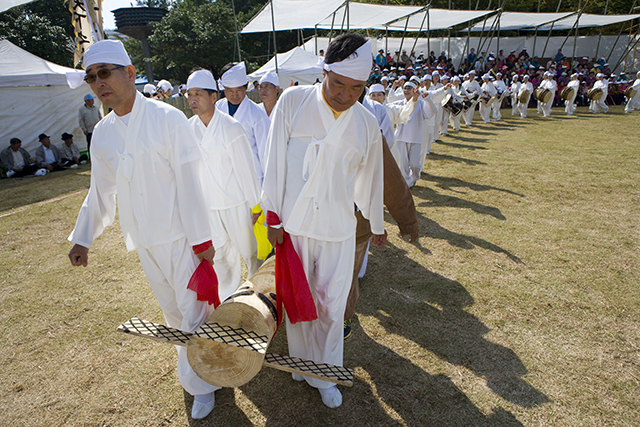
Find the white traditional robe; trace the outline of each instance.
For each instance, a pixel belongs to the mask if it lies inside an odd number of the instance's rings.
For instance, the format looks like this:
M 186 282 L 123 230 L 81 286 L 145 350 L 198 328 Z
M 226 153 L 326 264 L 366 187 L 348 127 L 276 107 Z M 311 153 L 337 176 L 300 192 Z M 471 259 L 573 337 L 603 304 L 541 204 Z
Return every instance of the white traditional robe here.
M 635 109 L 636 110 L 640 109 L 640 77 L 633 82 L 632 89 L 636 90 L 636 94 L 632 98 L 627 100 L 627 104 L 625 107 L 625 113 L 629 113 Z
M 593 113 L 600 113 L 601 108 L 606 114 L 608 111 L 608 107 L 605 102 L 608 95 L 608 83 L 606 79 L 601 79 L 603 80 L 598 80 L 594 83 L 593 87 L 594 89 L 598 88 L 602 89 L 603 93 L 602 97 L 596 101 L 591 101 L 590 109 L 591 109 Z
M 456 86 L 452 86 L 451 92 L 456 100 L 461 103 L 463 102 L 466 95 L 461 86 L 461 85 Z M 461 111 L 458 115 L 449 117 L 449 123 L 455 131 L 460 131 L 460 121 L 465 111 Z
M 482 100 L 479 104 L 480 105 L 479 109 L 480 115 L 485 124 L 490 122 L 491 105 L 487 106 Z M 481 88 L 482 92 L 482 96 L 488 95 L 494 98 L 497 92 L 492 82 L 484 82 Z
M 197 301 L 196 293 L 187 289 L 188 281 L 197 266 L 198 260 L 191 247 L 211 240 L 207 208 L 200 181 L 200 174 L 203 166 L 196 138 L 184 114 L 168 104 L 149 100 L 137 92 L 133 108 L 129 116 L 119 117 L 113 112 L 104 117 L 94 128 L 91 147 L 91 185 L 81 209 L 74 229 L 69 237 L 70 241 L 88 248 L 116 218 L 116 193 L 119 219 L 128 251 L 137 249 L 143 269 L 169 325 L 187 332 L 193 332 L 208 319 L 212 309 L 205 302 Z M 217 389 L 197 377 L 188 363 L 185 349 L 178 348 L 178 375 L 182 386 L 191 394 L 207 394 Z
M 438 138 L 439 133 L 442 120 L 444 113 L 441 102 L 445 98 L 446 94 L 444 89 L 435 95 L 436 91 L 445 87 L 439 82 L 430 86 L 429 90 L 432 101 L 436 108 L 436 114 L 434 118 L 434 125 L 431 136 L 431 142 L 435 142 Z M 431 147 L 429 147 L 429 153 Z
M 376 117 L 379 126 L 390 150 L 394 158 L 399 166 L 400 158 L 400 154 L 395 140 L 394 125 L 403 124 L 407 122 L 416 105 L 416 102 L 409 102 L 404 106 L 400 106 L 392 104 L 387 104 L 383 105 L 371 100 L 369 97 L 364 97 L 362 105 Z
M 246 96 L 238 107 L 233 117 L 243 125 L 251 146 L 254 157 L 254 165 L 256 176 L 260 185 L 262 185 L 264 170 L 265 147 L 267 135 L 269 131 L 270 121 L 264 109 L 262 109 L 255 103 Z M 227 99 L 224 98 L 217 101 L 215 108 L 218 109 L 224 113 L 229 114 L 229 104 Z
M 525 83 L 523 82 L 520 87 L 518 94 L 518 98 L 525 92 L 529 92 L 529 96 L 524 104 L 518 99 L 518 109 L 522 118 L 527 118 L 527 113 L 528 105 L 533 92 L 533 84 L 530 82 Z
M 567 85 L 567 87 L 573 89 L 573 95 L 569 100 L 565 100 L 565 111 L 568 115 L 572 115 L 576 109 L 575 100 L 577 96 L 580 84 L 580 82 L 577 78 L 576 80 L 571 80 Z
M 404 94 L 402 85 L 394 90 L 393 91 L 390 87 L 388 95 L 386 96 L 386 101 L 388 104 L 391 103 L 404 99 Z
M 502 118 L 500 111 L 502 105 L 502 101 L 498 98 L 503 94 L 503 92 L 508 90 L 507 86 L 503 80 L 496 79 L 496 80 L 493 84 L 497 92 L 498 96 L 492 105 L 493 114 L 493 118 L 496 122 Z
M 318 320 L 291 324 L 287 318 L 287 334 L 290 355 L 319 362 L 342 365 L 344 312 L 353 274 L 356 220 L 354 212 L 354 202 L 365 217 L 369 219 L 372 233 L 384 234 L 382 140 L 379 127 L 374 117 L 358 102 L 336 118 L 322 96 L 322 85 L 290 87 L 284 91 L 272 115 L 272 124 L 267 141 L 266 164 L 262 196 L 263 210 L 275 212 L 281 220 L 284 228 L 291 236 L 293 244 L 303 264 L 318 313 Z M 315 388 L 328 388 L 334 384 L 310 378 L 304 378 Z
M 476 80 L 465 80 L 462 85 L 463 89 L 467 94 L 466 96 L 470 98 L 476 95 L 481 94 L 481 88 L 479 84 Z M 472 121 L 475 110 L 475 107 L 479 100 L 476 100 L 472 106 L 464 113 L 465 123 L 468 126 L 472 125 Z
M 253 154 L 243 126 L 236 120 L 230 116 L 221 112 L 216 109 L 207 127 L 196 114 L 189 120 L 199 141 L 205 165 L 205 172 L 203 176 L 203 185 L 210 212 L 210 220 L 214 245 L 216 249 L 215 266 L 219 281 L 219 292 L 222 301 L 236 290 L 241 285 L 241 257 L 245 260 L 250 276 L 256 272 L 260 264 L 257 260 L 257 247 L 251 217 L 251 208 L 260 202 L 260 190 L 253 166 Z
M 511 97 L 512 115 L 516 115 L 518 110 L 518 95 L 522 84 L 520 81 L 516 81 L 512 83 L 511 88 Z

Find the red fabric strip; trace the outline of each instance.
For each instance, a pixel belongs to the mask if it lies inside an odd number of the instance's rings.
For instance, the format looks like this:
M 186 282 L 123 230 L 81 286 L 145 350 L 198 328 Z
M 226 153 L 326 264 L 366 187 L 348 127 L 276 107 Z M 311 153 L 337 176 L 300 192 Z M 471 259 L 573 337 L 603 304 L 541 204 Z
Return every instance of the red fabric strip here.
M 212 246 L 212 241 L 210 240 L 208 241 L 198 245 L 193 246 L 193 250 L 195 254 L 199 254 L 205 251 L 210 247 Z
M 209 305 L 213 304 L 215 309 L 221 304 L 218 292 L 218 278 L 212 265 L 206 260 L 202 260 L 190 279 L 187 288 L 197 293 L 197 301 L 206 301 Z
M 267 211 L 266 216 L 266 221 L 267 225 L 272 226 L 281 224 L 281 222 L 278 215 L 275 213 L 271 211 Z

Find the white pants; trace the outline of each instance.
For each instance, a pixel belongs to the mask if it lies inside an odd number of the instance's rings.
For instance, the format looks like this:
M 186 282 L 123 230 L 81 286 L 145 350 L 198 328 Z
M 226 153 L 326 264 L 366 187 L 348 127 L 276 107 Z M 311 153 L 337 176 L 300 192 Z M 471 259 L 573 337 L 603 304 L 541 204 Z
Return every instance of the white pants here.
M 575 90 L 574 89 L 574 93 L 571 99 L 565 101 L 565 111 L 567 115 L 571 115 L 575 112 L 576 108 L 575 101 L 577 95 L 577 91 Z
M 440 104 L 438 103 L 436 107 L 437 108 L 435 116 L 435 121 L 432 136 L 432 141 L 436 141 L 438 138 L 442 120 L 443 118 L 444 111 Z
M 401 159 L 400 169 L 406 182 L 409 187 L 413 186 L 420 177 L 422 166 L 420 163 L 422 146 L 426 143 L 421 144 L 417 143 L 406 143 L 398 140 L 396 144 L 400 153 L 400 161 Z
M 443 114 L 442 119 L 439 126 L 440 127 L 439 132 L 444 136 L 448 135 L 448 125 L 450 117 L 450 112 L 445 110 L 443 110 Z
M 460 121 L 464 113 L 462 112 L 459 113 L 459 114 L 455 116 L 451 116 L 449 119 L 449 122 L 455 131 L 459 131 L 460 129 Z
M 422 142 L 420 150 L 419 167 L 419 172 L 414 182 L 418 180 L 420 176 L 420 174 L 424 169 L 424 165 L 426 158 L 427 155 L 431 153 L 432 144 L 432 140 L 427 138 Z
M 480 115 L 485 124 L 490 122 L 490 120 L 491 106 L 488 106 L 482 102 L 480 102 L 479 105 L 479 109 Z
M 314 321 L 291 324 L 287 316 L 286 323 L 287 338 L 290 356 L 339 366 L 343 366 L 343 330 L 344 314 L 353 276 L 355 245 L 355 229 L 354 234 L 343 242 L 327 242 L 300 236 L 290 235 L 293 244 L 302 262 L 316 306 L 318 318 Z M 333 387 L 333 383 L 312 378 L 304 377 L 308 384 L 319 389 Z
M 554 94 L 548 102 L 543 104 L 542 105 L 544 116 L 545 117 L 549 117 L 551 114 L 551 110 L 553 105 L 555 94 Z
M 500 111 L 501 106 L 502 102 L 498 99 L 495 99 L 491 106 L 493 111 L 493 117 L 494 121 L 499 121 L 502 117 Z
M 537 101 L 537 112 L 538 114 L 543 113 L 543 105 L 544 105 L 541 101 Z
M 475 110 L 475 104 L 466 111 L 467 112 L 461 113 L 464 114 L 465 121 L 465 125 L 469 126 L 472 125 L 472 121 Z
M 624 111 L 627 113 L 631 112 L 631 111 L 640 109 L 640 89 L 634 96 L 634 97 L 629 100 L 628 101 Z
M 147 279 L 156 297 L 165 317 L 168 326 L 192 333 L 208 319 L 213 310 L 213 306 L 209 306 L 207 302 L 197 301 L 197 296 L 195 292 L 187 289 L 188 283 L 199 262 L 191 247 L 187 243 L 186 238 L 182 238 L 172 243 L 155 246 L 147 249 L 141 248 L 137 250 L 139 258 Z M 177 371 L 180 383 L 187 392 L 193 395 L 198 395 L 210 393 L 220 388 L 209 384 L 199 378 L 188 363 L 186 347 L 176 346 L 178 353 L 178 360 Z M 219 296 L 223 300 L 222 288 Z
M 511 96 L 512 106 L 512 115 L 514 115 L 518 114 L 518 103 L 519 105 L 518 97 L 513 95 Z
M 526 118 L 527 116 L 527 114 L 528 100 L 527 103 L 522 103 L 518 101 L 518 109 L 522 118 Z
M 599 100 L 595 101 L 591 101 L 591 105 L 590 108 L 591 109 L 593 113 L 600 113 L 601 108 L 606 114 L 608 111 L 608 107 L 605 102 L 605 96 L 602 96 Z

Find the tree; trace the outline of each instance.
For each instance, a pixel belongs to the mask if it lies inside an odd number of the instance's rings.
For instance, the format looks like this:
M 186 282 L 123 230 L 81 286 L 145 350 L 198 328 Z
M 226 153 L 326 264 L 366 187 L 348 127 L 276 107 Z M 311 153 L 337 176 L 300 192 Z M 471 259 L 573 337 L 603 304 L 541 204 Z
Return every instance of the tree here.
M 68 10 L 68 0 L 40 0 L 21 6 L 12 8 L 0 14 L 0 39 L 6 39 L 29 52 L 42 58 L 61 65 L 73 67 L 73 52 L 72 48 L 73 30 L 71 23 L 71 15 Z

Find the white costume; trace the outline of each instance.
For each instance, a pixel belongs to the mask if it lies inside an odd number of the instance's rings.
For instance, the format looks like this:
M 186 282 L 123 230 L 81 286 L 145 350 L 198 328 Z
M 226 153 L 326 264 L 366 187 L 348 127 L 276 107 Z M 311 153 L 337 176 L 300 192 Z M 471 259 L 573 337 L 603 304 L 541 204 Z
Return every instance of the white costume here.
M 374 234 L 384 234 L 383 209 L 383 167 L 380 129 L 374 117 L 359 102 L 342 112 L 337 119 L 323 97 L 322 85 L 290 87 L 284 91 L 272 114 L 272 124 L 267 141 L 266 164 L 262 198 L 262 209 L 275 212 L 281 220 L 285 231 L 289 233 L 294 246 L 303 264 L 318 313 L 318 320 L 291 324 L 287 318 L 286 328 L 290 355 L 302 358 L 341 366 L 343 359 L 343 327 L 345 308 L 353 275 L 356 219 L 354 213 L 354 202 L 369 221 Z M 310 385 L 322 390 L 333 387 L 333 383 L 305 377 Z M 370 51 L 370 43 L 364 47 Z
M 503 94 L 503 92 L 508 90 L 507 86 L 504 81 L 505 80 L 500 79 L 496 79 L 496 81 L 492 83 L 497 92 L 498 97 L 494 101 L 492 104 L 493 116 L 494 121 L 499 121 L 502 117 L 500 111 L 502 105 L 502 101 L 498 98 Z
M 540 88 L 548 89 L 551 93 L 551 97 L 549 101 L 545 103 L 538 102 L 538 109 L 543 112 L 544 117 L 549 117 L 551 114 L 552 107 L 555 99 L 555 95 L 557 90 L 557 82 L 552 78 L 554 77 L 550 76 L 541 83 Z
M 567 85 L 567 87 L 573 89 L 573 95 L 569 100 L 565 100 L 565 111 L 568 115 L 572 115 L 576 109 L 575 100 L 577 96 L 579 89 L 580 83 L 579 78 L 575 80 L 571 80 Z
M 602 90 L 603 94 L 601 98 L 596 101 L 591 101 L 590 110 L 594 113 L 600 113 L 601 108 L 605 112 L 603 113 L 607 113 L 609 109 L 605 102 L 608 95 L 608 83 L 606 78 L 601 79 L 603 80 L 598 80 L 594 83 L 593 87 L 594 89 L 599 88 Z
M 532 95 L 533 91 L 533 85 L 528 79 L 524 79 L 522 83 L 519 90 L 518 95 L 518 109 L 522 118 L 527 118 L 527 113 L 528 105 Z M 529 94 L 525 103 L 520 102 L 520 98 L 524 92 L 528 92 Z
M 482 90 L 479 84 L 475 79 L 475 75 L 471 75 L 469 79 L 464 81 L 462 85 L 463 90 L 466 92 L 466 96 L 471 99 L 475 95 L 480 95 Z M 478 103 L 477 99 L 468 110 L 464 113 L 465 123 L 467 126 L 471 126 L 476 104 Z
M 414 110 L 405 124 L 400 124 L 397 126 L 395 136 L 401 159 L 400 168 L 409 187 L 413 186 L 420 176 L 424 161 L 421 155 L 422 148 L 427 142 L 425 138 L 427 126 L 427 121 L 435 117 L 436 109 L 430 95 L 425 99 L 419 98 Z M 393 103 L 398 106 L 405 106 L 409 101 L 404 100 Z
M 198 259 L 191 247 L 210 240 L 211 234 L 207 216 L 208 211 L 199 177 L 203 166 L 196 138 L 185 116 L 178 110 L 168 104 L 151 100 L 136 92 L 132 113 L 119 118 L 113 111 L 95 126 L 91 147 L 92 170 L 90 190 L 81 208 L 76 225 L 68 240 L 88 248 L 107 226 L 113 223 L 116 212 L 116 193 L 119 219 L 128 251 L 136 249 L 146 276 L 157 298 L 169 326 L 192 333 L 207 320 L 213 308 L 205 302 L 197 301 L 196 293 L 187 289 L 187 285 L 198 264 Z M 176 347 L 178 351 L 178 374 L 181 384 L 189 394 L 198 395 L 211 393 L 218 388 L 201 380 L 191 368 L 186 357 L 186 347 Z
M 479 104 L 479 109 L 480 115 L 484 123 L 490 123 L 490 117 L 492 105 L 488 105 L 481 101 Z M 482 93 L 482 97 L 489 96 L 492 98 L 497 94 L 497 92 L 494 86 L 490 81 L 486 81 L 481 87 Z M 495 103 L 495 99 L 492 101 Z
M 517 114 L 518 110 L 518 95 L 520 91 L 520 88 L 522 84 L 520 81 L 514 81 L 511 86 L 511 100 L 512 112 L 512 116 Z
M 249 276 L 254 275 L 261 263 L 256 259 L 257 247 L 251 219 L 251 208 L 260 202 L 260 189 L 253 169 L 253 154 L 243 127 L 238 121 L 216 109 L 212 118 L 207 127 L 197 115 L 189 119 L 200 145 L 206 166 L 203 181 L 203 185 L 210 211 L 210 220 L 214 246 L 216 250 L 214 263 L 220 286 L 219 290 L 222 302 L 223 293 L 228 297 L 241 285 L 241 257 L 245 260 Z
M 631 87 L 636 90 L 636 94 L 632 98 L 627 100 L 627 104 L 625 107 L 625 113 L 630 113 L 631 111 L 640 109 L 640 73 L 639 71 L 638 76 Z
M 242 124 L 249 140 L 254 156 L 254 165 L 256 176 L 260 185 L 262 184 L 263 176 L 266 138 L 269 131 L 270 121 L 264 109 L 262 109 L 255 103 L 246 96 L 245 97 L 232 117 Z M 224 98 L 217 101 L 215 108 L 229 115 L 229 104 L 228 99 Z
M 455 131 L 460 131 L 460 121 L 465 111 L 461 111 L 458 115 L 449 117 L 449 123 Z M 455 85 L 451 87 L 450 93 L 454 94 L 454 97 L 457 101 L 462 103 L 465 95 L 460 84 L 456 87 Z

